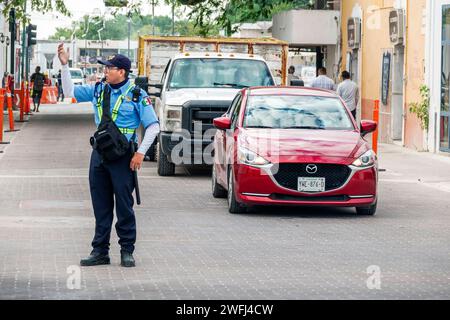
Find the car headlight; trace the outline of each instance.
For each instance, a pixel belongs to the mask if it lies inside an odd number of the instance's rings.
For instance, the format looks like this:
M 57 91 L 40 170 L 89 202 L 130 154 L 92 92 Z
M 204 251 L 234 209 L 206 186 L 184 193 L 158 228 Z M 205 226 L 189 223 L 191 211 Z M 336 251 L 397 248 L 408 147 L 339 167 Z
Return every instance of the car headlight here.
M 241 147 L 239 147 L 238 152 L 238 158 L 239 162 L 247 165 L 254 166 L 262 166 L 270 164 L 270 162 L 264 158 L 253 152 L 245 148 Z
M 377 159 L 376 153 L 372 150 L 370 150 L 368 151 L 362 155 L 352 163 L 353 166 L 361 168 L 373 166 L 376 163 Z
M 179 131 L 181 130 L 182 108 L 181 106 L 173 106 L 167 105 L 165 109 L 165 131 L 171 131 L 169 132 Z

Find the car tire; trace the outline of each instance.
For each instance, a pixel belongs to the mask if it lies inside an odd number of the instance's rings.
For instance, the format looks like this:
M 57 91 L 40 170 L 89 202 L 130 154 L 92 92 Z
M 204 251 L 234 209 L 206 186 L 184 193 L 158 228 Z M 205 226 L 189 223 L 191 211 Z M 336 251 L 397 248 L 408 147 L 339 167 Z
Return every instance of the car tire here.
M 212 174 L 212 194 L 214 198 L 226 198 L 227 196 L 227 192 L 217 181 L 215 165 L 213 163 Z
M 156 153 L 157 153 L 156 149 L 157 143 L 157 139 L 155 139 L 155 140 L 151 146 L 150 147 L 145 156 L 144 160 L 147 161 L 152 161 L 152 162 L 156 161 Z
M 376 203 L 368 207 L 356 207 L 357 215 L 362 216 L 373 216 L 376 214 L 377 208 L 377 202 L 374 202 Z
M 173 176 L 175 173 L 175 164 L 171 163 L 168 159 L 166 155 L 162 152 L 161 147 L 159 141 L 157 144 L 157 156 L 156 154 L 157 160 L 157 171 L 159 176 Z
M 228 174 L 228 194 L 227 198 L 228 204 L 229 213 L 236 214 L 238 214 L 246 212 L 246 207 L 238 202 L 237 201 L 235 195 L 234 177 L 232 168 L 230 168 Z

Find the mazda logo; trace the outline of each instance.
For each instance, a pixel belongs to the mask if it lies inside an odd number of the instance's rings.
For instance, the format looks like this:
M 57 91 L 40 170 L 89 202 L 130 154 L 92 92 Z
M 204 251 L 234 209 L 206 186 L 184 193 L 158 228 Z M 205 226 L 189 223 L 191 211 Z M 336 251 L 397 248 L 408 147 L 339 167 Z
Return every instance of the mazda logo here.
M 310 174 L 314 174 L 317 173 L 318 169 L 318 167 L 317 166 L 313 164 L 310 164 L 306 166 L 306 172 Z

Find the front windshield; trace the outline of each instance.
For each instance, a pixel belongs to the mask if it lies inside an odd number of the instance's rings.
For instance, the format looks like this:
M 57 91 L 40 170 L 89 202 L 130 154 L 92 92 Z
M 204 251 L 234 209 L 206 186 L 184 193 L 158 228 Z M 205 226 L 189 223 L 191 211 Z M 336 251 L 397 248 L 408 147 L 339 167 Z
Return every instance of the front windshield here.
M 263 96 L 250 96 L 248 100 L 245 112 L 244 127 L 249 128 L 267 128 L 290 129 L 306 129 L 329 130 L 355 130 L 349 116 L 339 98 L 311 96 L 288 96 L 266 95 Z
M 194 58 L 190 59 L 179 59 L 175 61 L 170 76 L 168 89 L 193 88 L 215 88 L 219 87 L 232 88 L 242 88 L 252 86 L 269 86 L 274 85 L 270 72 L 267 66 L 263 61 L 255 60 L 203 58 Z
M 70 74 L 72 78 L 82 78 L 82 74 L 80 70 L 70 70 Z

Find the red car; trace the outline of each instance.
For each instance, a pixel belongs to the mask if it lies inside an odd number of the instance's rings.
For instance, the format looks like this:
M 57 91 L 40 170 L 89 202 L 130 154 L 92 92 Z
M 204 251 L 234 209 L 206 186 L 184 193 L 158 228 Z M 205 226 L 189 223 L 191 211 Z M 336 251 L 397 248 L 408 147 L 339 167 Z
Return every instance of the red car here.
M 244 213 L 247 207 L 271 205 L 354 207 L 359 215 L 374 215 L 377 207 L 377 193 L 378 169 L 377 158 L 364 136 L 376 130 L 377 124 L 372 121 L 362 120 L 360 128 L 341 98 L 331 91 L 296 87 L 255 87 L 243 89 L 235 98 L 226 114 L 219 118 L 214 118 L 214 125 L 217 129 L 213 144 L 214 160 L 212 178 L 212 192 L 214 197 L 227 197 L 229 213 Z

